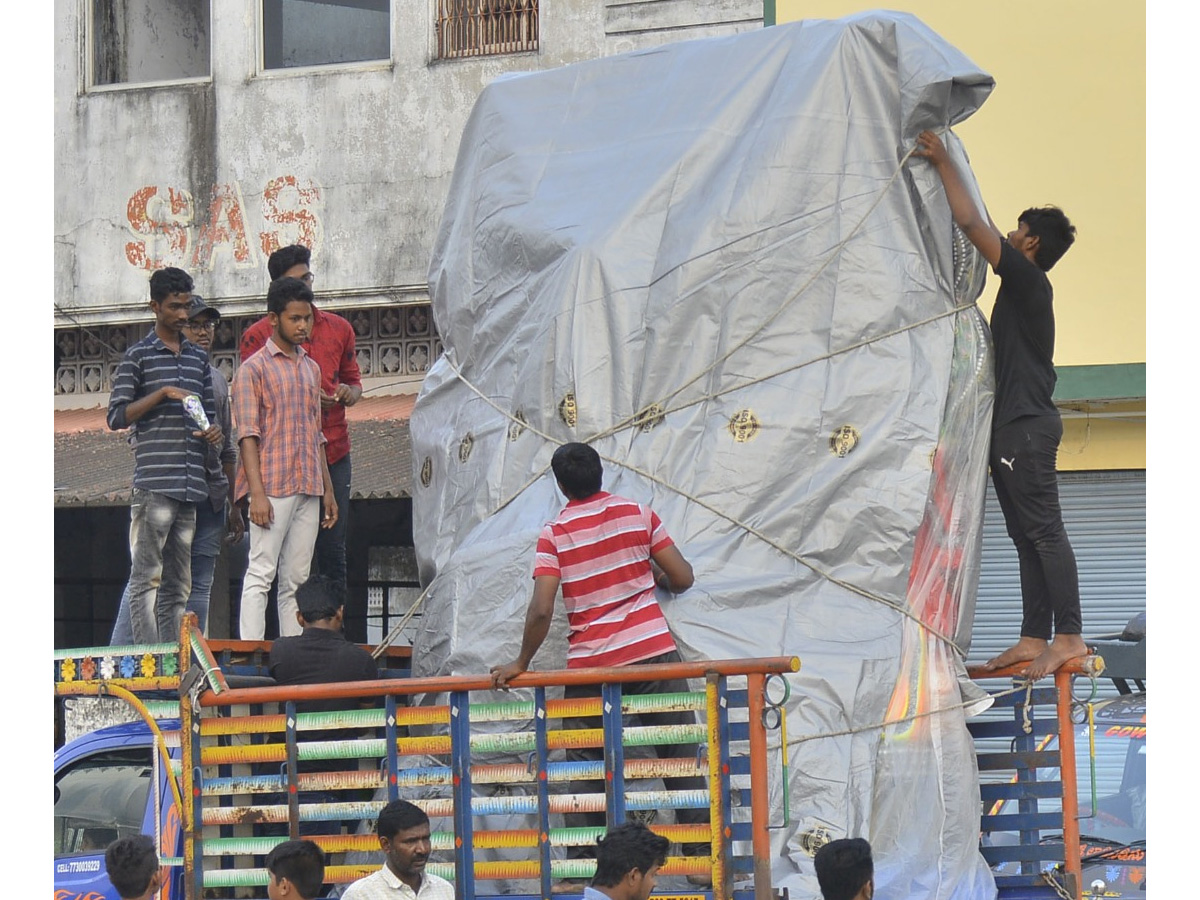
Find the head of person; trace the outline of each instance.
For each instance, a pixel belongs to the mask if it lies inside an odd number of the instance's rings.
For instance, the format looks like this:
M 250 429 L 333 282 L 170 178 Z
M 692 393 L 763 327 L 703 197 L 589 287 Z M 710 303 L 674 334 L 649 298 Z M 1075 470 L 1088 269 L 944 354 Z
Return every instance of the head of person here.
M 1054 205 L 1027 209 L 1018 216 L 1018 228 L 1008 234 L 1008 242 L 1016 249 L 1024 253 L 1032 253 L 1035 264 L 1044 271 L 1049 271 L 1074 243 L 1077 231 L 1062 210 Z
M 268 289 L 267 302 L 268 318 L 274 330 L 275 335 L 281 343 L 297 346 L 307 340 L 311 334 L 313 318 L 313 293 L 304 282 L 298 279 L 285 276 L 272 281 Z
M 561 445 L 552 455 L 551 466 L 560 488 L 568 500 L 581 500 L 591 496 L 601 490 L 603 468 L 599 455 L 595 449 L 583 443 L 574 442 Z
M 295 598 L 297 605 L 297 618 L 302 627 L 318 627 L 334 630 L 341 630 L 343 624 L 345 589 L 342 583 L 324 576 L 317 575 L 311 577 L 296 589 Z
M 325 857 L 319 846 L 311 840 L 289 840 L 275 846 L 266 856 L 265 865 L 268 872 L 268 900 L 312 900 L 319 895 L 324 879 Z
M 105 864 L 108 877 L 122 900 L 139 900 L 157 893 L 163 882 L 163 873 L 153 839 L 147 835 L 137 835 L 116 840 L 108 846 L 105 852 Z
M 376 826 L 376 832 L 388 867 L 395 876 L 416 890 L 421 882 L 431 849 L 429 819 L 426 813 L 412 802 L 397 799 L 385 805 L 381 811 Z
M 816 874 L 824 900 L 870 900 L 873 895 L 873 862 L 869 843 L 864 838 L 849 838 L 830 841 L 819 848 L 814 858 Z
M 156 324 L 160 327 L 176 333 L 181 333 L 188 320 L 188 311 L 191 301 L 194 284 L 192 279 L 184 270 L 173 267 L 167 267 L 155 271 L 150 278 L 150 307 L 156 318 Z
M 654 889 L 659 868 L 665 861 L 669 845 L 668 838 L 656 834 L 640 822 L 632 821 L 611 829 L 597 843 L 597 869 L 591 884 L 616 900 L 646 900 Z
M 300 280 L 311 286 L 314 276 L 310 269 L 311 252 L 309 248 L 298 244 L 294 244 L 277 249 L 269 256 L 267 265 L 269 274 L 272 281 L 282 277 L 292 277 Z
M 202 348 L 206 352 L 210 352 L 217 323 L 221 317 L 219 311 L 208 305 L 200 295 L 193 293 L 188 310 L 188 318 L 185 330 L 185 335 L 188 339 Z

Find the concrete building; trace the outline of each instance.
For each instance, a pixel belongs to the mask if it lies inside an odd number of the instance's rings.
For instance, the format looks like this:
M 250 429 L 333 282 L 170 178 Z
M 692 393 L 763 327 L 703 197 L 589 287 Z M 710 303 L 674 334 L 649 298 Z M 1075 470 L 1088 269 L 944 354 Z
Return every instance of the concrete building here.
M 127 527 L 131 456 L 122 436 L 107 431 L 103 420 L 110 380 L 124 350 L 150 329 L 147 278 L 157 267 L 178 266 L 192 274 L 199 294 L 223 313 L 213 358 L 228 378 L 234 373 L 240 333 L 264 312 L 267 255 L 277 247 L 298 241 L 312 247 L 317 305 L 344 315 L 355 327 L 365 395 L 350 415 L 354 474 L 350 548 L 351 630 L 365 639 L 367 603 L 401 605 L 413 586 L 407 414 L 424 372 L 441 349 L 428 303 L 425 271 L 464 122 L 480 89 L 494 78 L 678 40 L 761 28 L 762 0 L 562 0 L 546 6 L 537 0 L 220 0 L 90 0 L 55 4 L 55 180 L 55 645 L 105 644 L 128 569 Z M 237 597 L 238 559 L 231 552 L 223 557 L 213 595 L 212 635 L 228 636 L 228 597 Z

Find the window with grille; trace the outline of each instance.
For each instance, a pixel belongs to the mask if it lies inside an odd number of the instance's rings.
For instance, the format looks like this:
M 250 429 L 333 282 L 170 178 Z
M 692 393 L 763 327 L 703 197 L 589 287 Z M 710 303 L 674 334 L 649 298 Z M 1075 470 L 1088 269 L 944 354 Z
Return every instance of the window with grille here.
M 538 0 L 438 0 L 438 19 L 437 26 L 438 56 L 443 59 L 534 51 L 538 50 Z

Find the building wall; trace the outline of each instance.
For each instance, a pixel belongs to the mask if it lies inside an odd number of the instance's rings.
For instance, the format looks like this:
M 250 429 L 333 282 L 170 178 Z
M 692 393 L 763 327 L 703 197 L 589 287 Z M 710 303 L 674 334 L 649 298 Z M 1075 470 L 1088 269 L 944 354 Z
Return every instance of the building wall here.
M 1026 207 L 1051 203 L 1062 206 L 1078 228 L 1077 243 L 1051 273 L 1057 317 L 1056 365 L 1064 366 L 1146 362 L 1146 129 L 1146 5 L 1118 0 L 1060 0 L 1019 8 L 946 0 L 908 0 L 902 6 L 955 45 L 996 79 L 996 88 L 979 111 L 954 129 L 964 142 L 993 219 L 1004 232 L 1014 227 L 1017 214 Z M 870 4 L 848 0 L 768 0 L 778 24 L 806 18 L 836 18 L 871 8 Z M 979 305 L 989 315 L 995 289 L 988 288 Z
M 170 264 L 190 271 L 200 292 L 228 314 L 260 312 L 266 284 L 265 258 L 275 246 L 300 241 L 313 247 L 317 298 L 328 307 L 353 308 L 425 301 L 428 257 L 466 118 L 481 87 L 502 74 L 551 67 L 668 41 L 762 27 L 760 0 L 596 3 L 591 0 L 557 0 L 541 9 L 538 51 L 449 60 L 436 59 L 435 4 L 422 0 L 391 0 L 390 58 L 381 61 L 290 69 L 261 69 L 261 0 L 171 0 L 172 22 L 198 9 L 211 43 L 211 75 L 146 85 L 90 85 L 88 63 L 94 36 L 85 20 L 92 3 L 55 4 L 55 314 L 58 327 L 145 321 L 149 271 Z M 117 3 L 135 34 L 124 39 L 125 55 L 148 54 L 147 29 L 158 27 L 139 0 Z M 194 55 L 199 38 L 190 25 L 188 37 L 164 35 Z M 126 60 L 122 70 L 140 76 L 165 70 Z M 195 70 L 180 48 L 180 74 Z
M 963 140 L 993 220 L 1004 232 L 1014 227 L 1017 214 L 1029 206 L 1053 203 L 1062 206 L 1078 228 L 1077 242 L 1049 274 L 1055 290 L 1056 330 L 1055 362 L 1060 376 L 1056 399 L 1064 413 L 1064 434 L 1058 466 L 1063 472 L 1146 468 L 1145 384 L 1146 304 L 1145 6 L 1139 2 L 1063 0 L 1018 10 L 949 0 L 908 0 L 903 7 L 951 42 L 996 79 L 996 87 L 979 111 L 954 129 Z M 767 0 L 767 24 L 792 22 L 807 18 L 836 18 L 872 8 L 852 0 Z M 997 279 L 991 275 L 978 306 L 990 317 Z

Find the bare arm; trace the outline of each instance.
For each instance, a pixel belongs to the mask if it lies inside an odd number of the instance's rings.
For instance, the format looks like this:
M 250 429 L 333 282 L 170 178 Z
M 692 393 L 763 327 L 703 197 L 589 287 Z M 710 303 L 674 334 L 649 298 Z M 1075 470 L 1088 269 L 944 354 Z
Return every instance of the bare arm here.
M 693 569 L 674 544 L 652 555 L 651 560 L 656 567 L 655 578 L 657 585 L 674 593 L 682 593 L 691 587 L 694 583 Z
M 273 521 L 273 509 L 262 482 L 258 438 L 254 436 L 242 437 L 240 442 L 241 456 L 249 487 L 249 513 L 251 522 L 263 528 L 269 528 Z
M 175 386 L 165 386 L 129 403 L 125 408 L 125 419 L 127 424 L 131 425 L 138 421 L 164 400 L 181 400 L 188 396 L 190 392 Z
M 558 577 L 550 575 L 541 575 L 534 579 L 534 592 L 527 610 L 521 648 L 517 659 L 505 665 L 493 667 L 491 671 L 493 686 L 500 688 L 506 688 L 510 679 L 526 671 L 532 659 L 547 636 L 553 616 L 554 604 L 560 581 Z
M 339 515 L 324 448 L 320 449 L 320 459 L 324 493 L 322 500 L 323 510 L 323 516 L 319 527 L 328 529 L 333 527 L 337 520 Z
M 998 265 L 1003 237 L 992 221 L 986 210 L 979 210 L 940 138 L 931 131 L 923 131 L 918 137 L 918 147 L 913 154 L 926 159 L 932 164 L 942 180 L 954 222 L 994 269 Z

